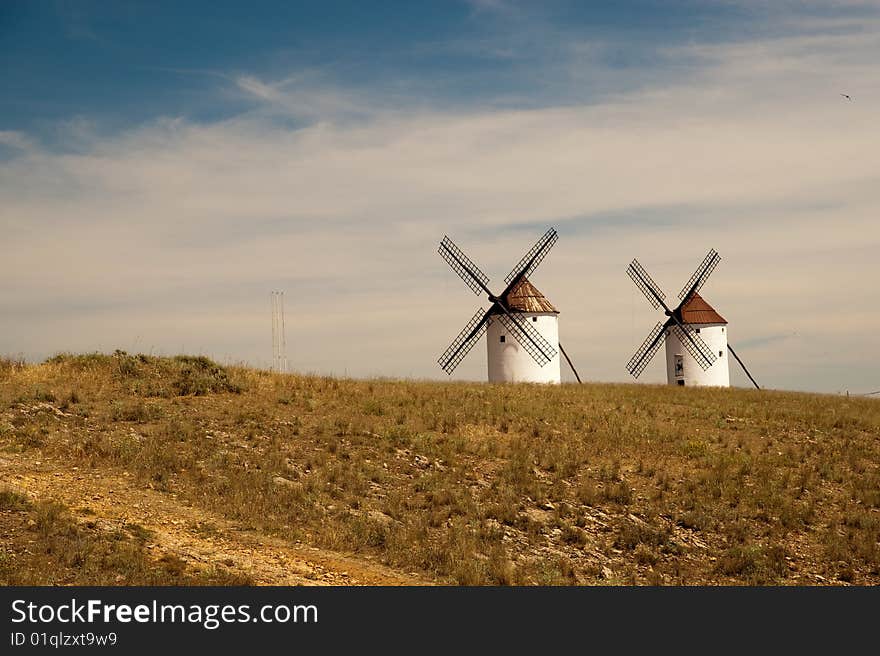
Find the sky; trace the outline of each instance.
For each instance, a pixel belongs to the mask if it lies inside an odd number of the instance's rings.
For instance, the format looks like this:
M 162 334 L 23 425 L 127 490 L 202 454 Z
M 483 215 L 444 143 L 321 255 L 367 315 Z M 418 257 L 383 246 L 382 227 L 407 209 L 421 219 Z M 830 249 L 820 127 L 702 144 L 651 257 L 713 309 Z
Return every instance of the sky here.
M 561 239 L 530 280 L 560 309 L 560 339 L 584 380 L 632 383 L 624 365 L 660 319 L 624 272 L 635 256 L 672 298 L 712 247 L 723 257 L 702 294 L 728 321 L 729 340 L 763 387 L 835 393 L 880 390 L 880 75 L 880 3 L 867 1 L 519 2 L 508 0 L 425 2 L 9 2 L 0 4 L 0 353 L 37 361 L 59 352 L 199 353 L 230 363 L 271 366 L 271 290 L 284 290 L 288 362 L 296 371 L 359 377 L 447 379 L 436 360 L 485 299 L 474 296 L 436 252 L 447 234 L 483 269 L 498 292 L 508 271 L 550 226 Z M 485 346 L 481 344 L 459 365 L 452 380 L 486 380 Z M 666 382 L 662 350 L 638 382 Z M 750 385 L 732 362 L 732 385 Z

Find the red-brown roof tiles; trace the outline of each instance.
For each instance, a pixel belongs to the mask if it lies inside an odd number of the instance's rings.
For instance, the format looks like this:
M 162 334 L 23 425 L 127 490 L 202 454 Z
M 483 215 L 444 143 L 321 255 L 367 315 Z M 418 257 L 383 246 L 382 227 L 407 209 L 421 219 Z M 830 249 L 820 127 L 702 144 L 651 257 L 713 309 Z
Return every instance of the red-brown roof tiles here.
M 698 294 L 694 293 L 681 308 L 682 322 L 689 324 L 727 324 L 728 322 Z

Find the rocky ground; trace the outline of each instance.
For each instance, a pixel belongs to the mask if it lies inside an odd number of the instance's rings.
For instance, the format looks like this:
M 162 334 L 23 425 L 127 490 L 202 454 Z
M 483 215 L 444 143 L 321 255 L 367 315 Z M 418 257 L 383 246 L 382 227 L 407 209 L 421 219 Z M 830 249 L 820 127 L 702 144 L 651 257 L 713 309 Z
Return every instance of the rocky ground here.
M 227 570 L 257 585 L 415 585 L 428 583 L 423 577 L 395 571 L 377 562 L 271 537 L 249 527 L 243 527 L 178 499 L 176 494 L 152 490 L 139 485 L 128 472 L 109 469 L 83 469 L 52 458 L 33 454 L 0 455 L 0 480 L 6 489 L 19 493 L 33 502 L 52 500 L 67 507 L 75 521 L 110 535 L 134 526 L 137 532 L 149 535 L 144 545 L 148 557 L 157 562 L 173 557 L 196 571 Z M 0 549 L 13 537 L 0 529 Z M 34 535 L 25 539 L 32 546 L 38 538 Z
M 0 583 L 125 584 L 239 584 L 692 585 L 696 584 L 875 585 L 880 582 L 880 402 L 876 400 L 768 391 L 589 384 L 552 386 L 453 384 L 286 375 L 219 365 L 203 357 L 116 354 L 62 355 L 36 366 L 0 358 Z

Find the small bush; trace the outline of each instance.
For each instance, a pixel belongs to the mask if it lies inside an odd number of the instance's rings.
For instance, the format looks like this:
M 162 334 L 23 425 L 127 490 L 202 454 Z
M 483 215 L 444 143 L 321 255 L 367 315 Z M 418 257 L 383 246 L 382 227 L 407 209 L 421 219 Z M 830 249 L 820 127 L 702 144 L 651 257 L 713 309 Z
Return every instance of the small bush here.
M 241 386 L 230 381 L 227 370 L 205 356 L 176 356 L 173 361 L 179 366 L 179 372 L 177 378 L 172 384 L 178 396 L 196 395 L 197 396 L 220 392 L 240 393 L 242 390 Z
M 0 492 L 0 510 L 21 511 L 31 508 L 31 504 L 27 497 L 12 490 L 6 489 L 2 489 Z
M 8 356 L 0 356 L 0 376 L 4 376 L 9 375 L 26 367 L 27 365 L 23 357 L 21 356 L 12 357 Z
M 129 355 L 124 351 L 117 349 L 114 353 L 114 357 L 118 374 L 125 378 L 134 377 L 138 377 L 141 373 L 139 365 L 140 359 L 136 356 Z
M 52 403 L 56 401 L 56 397 L 54 393 L 50 390 L 42 387 L 38 387 L 34 389 L 33 398 L 38 401 Z
M 755 584 L 765 584 L 772 583 L 786 575 L 788 569 L 785 557 L 786 553 L 784 548 L 780 546 L 759 545 L 740 545 L 728 549 L 717 562 L 716 569 L 718 573 L 740 579 L 744 582 Z
M 142 423 L 159 419 L 162 415 L 162 410 L 159 406 L 146 404 L 141 399 L 136 401 L 127 403 L 115 403 L 112 409 L 111 418 L 115 421 L 120 421 Z
M 664 547 L 668 543 L 670 534 L 667 528 L 660 529 L 643 522 L 635 522 L 627 519 L 620 527 L 614 543 L 617 547 L 631 551 L 642 545 L 653 548 L 657 548 Z

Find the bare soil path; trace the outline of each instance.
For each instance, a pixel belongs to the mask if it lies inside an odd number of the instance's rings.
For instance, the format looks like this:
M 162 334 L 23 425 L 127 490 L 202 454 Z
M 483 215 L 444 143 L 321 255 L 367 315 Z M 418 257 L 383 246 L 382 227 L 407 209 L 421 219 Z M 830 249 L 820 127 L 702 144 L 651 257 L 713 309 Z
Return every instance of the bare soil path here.
M 224 568 L 246 575 L 258 585 L 425 585 L 431 582 L 391 569 L 371 560 L 290 542 L 239 526 L 225 519 L 180 501 L 175 495 L 141 487 L 125 472 L 107 469 L 86 470 L 26 453 L 0 455 L 0 479 L 3 485 L 37 500 L 55 500 L 68 506 L 77 520 L 95 522 L 98 527 L 110 531 L 138 525 L 150 531 L 147 547 L 149 554 L 157 560 L 170 553 L 197 569 Z

